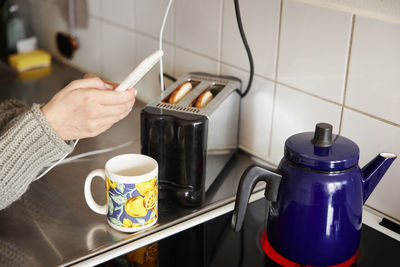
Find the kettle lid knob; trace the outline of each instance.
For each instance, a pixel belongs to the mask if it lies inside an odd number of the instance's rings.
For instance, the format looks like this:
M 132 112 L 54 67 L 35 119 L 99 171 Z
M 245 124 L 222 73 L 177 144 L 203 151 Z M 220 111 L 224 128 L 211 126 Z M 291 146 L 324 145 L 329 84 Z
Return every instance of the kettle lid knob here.
M 315 129 L 314 137 L 311 141 L 313 145 L 320 147 L 329 147 L 333 145 L 332 130 L 333 128 L 331 124 L 325 123 L 317 123 Z
M 359 154 L 359 147 L 351 140 L 342 136 L 333 134 L 333 125 L 326 123 L 318 123 L 315 128 L 315 132 L 304 132 L 292 135 L 286 141 L 284 155 L 286 159 L 296 164 L 313 170 L 324 171 L 341 171 L 349 169 L 358 164 Z

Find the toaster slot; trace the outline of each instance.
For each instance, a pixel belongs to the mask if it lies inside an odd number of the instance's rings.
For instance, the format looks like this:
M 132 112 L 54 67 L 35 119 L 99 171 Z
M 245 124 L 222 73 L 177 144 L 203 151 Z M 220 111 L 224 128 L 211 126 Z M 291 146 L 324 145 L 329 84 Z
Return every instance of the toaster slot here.
M 213 95 L 213 97 L 217 97 L 215 96 L 226 86 L 223 84 L 216 84 L 212 85 L 210 89 L 209 89 Z
M 213 84 L 213 85 L 209 87 L 202 91 L 196 99 L 191 102 L 190 107 L 203 108 L 207 106 L 209 102 L 211 102 L 216 96 L 225 86 L 226 85 L 218 84 Z
M 177 86 L 176 89 L 171 92 L 171 94 L 170 94 L 162 100 L 162 102 L 172 104 L 176 104 L 183 100 L 186 95 L 191 91 L 199 84 L 200 84 L 200 81 L 194 80 L 189 80 L 187 81 L 182 83 Z

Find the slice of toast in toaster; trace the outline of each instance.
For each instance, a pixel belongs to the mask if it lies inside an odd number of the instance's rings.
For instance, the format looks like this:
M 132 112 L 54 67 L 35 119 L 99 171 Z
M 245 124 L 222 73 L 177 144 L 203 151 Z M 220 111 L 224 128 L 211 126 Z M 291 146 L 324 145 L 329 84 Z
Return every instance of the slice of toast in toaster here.
M 181 84 L 176 88 L 169 98 L 168 102 L 171 104 L 176 104 L 181 100 L 182 100 L 185 95 L 193 88 L 192 83 L 188 81 Z
M 207 90 L 201 94 L 197 99 L 195 103 L 195 107 L 199 108 L 203 108 L 213 99 L 213 95 L 210 90 Z

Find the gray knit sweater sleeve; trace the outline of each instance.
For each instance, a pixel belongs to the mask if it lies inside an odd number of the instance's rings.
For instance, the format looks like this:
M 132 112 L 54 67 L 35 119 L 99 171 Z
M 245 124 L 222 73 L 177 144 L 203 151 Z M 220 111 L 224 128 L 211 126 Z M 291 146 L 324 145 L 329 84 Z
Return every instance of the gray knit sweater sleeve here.
M 3 209 L 21 197 L 21 196 L 27 189 L 29 185 L 40 171 L 51 162 L 61 159 L 66 154 L 71 152 L 73 147 L 62 140 L 54 131 L 47 122 L 40 110 L 40 105 L 35 104 L 30 108 L 20 102 L 13 100 L 0 103 L 0 210 Z

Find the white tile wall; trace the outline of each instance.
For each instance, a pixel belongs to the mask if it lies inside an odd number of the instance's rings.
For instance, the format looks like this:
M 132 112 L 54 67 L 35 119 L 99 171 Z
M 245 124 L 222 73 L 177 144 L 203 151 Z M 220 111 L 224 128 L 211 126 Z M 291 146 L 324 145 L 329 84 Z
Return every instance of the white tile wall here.
M 40 23 L 39 42 L 40 46 L 44 48 L 48 51 L 52 53 L 53 55 L 60 56 L 56 44 L 56 35 L 59 31 L 68 35 L 68 30 L 67 23 L 62 17 L 59 7 L 53 4 L 45 2 L 38 3 L 40 10 L 39 9 Z
M 241 16 L 247 40 L 251 49 L 255 67 L 255 73 L 273 79 L 275 78 L 275 65 L 277 50 L 277 43 L 279 26 L 280 6 L 280 0 L 267 1 L 263 0 L 257 0 L 255 1 L 240 1 Z M 235 14 L 234 3 L 232 0 L 225 0 L 224 3 L 222 51 L 222 61 L 231 65 L 248 70 L 249 68 L 248 58 L 239 32 Z
M 136 3 L 135 23 L 137 30 L 145 33 L 157 38 L 158 40 L 160 34 L 161 26 L 165 13 L 169 1 L 151 0 L 137 0 Z M 169 11 L 163 35 L 163 39 L 173 43 L 174 40 L 174 26 L 175 2 L 173 2 Z
M 283 4 L 279 60 L 278 80 L 284 83 L 336 102 L 341 103 L 343 94 L 345 74 L 345 70 L 351 25 L 351 14 L 338 11 L 309 5 L 289 0 L 284 0 Z
M 74 32 L 79 42 L 79 48 L 74 54 L 72 61 L 74 65 L 79 66 L 82 70 L 89 71 L 98 75 L 103 75 L 103 45 L 102 38 L 103 34 L 102 27 L 102 22 L 97 19 L 89 18 L 88 23 L 88 29 L 76 29 Z
M 400 24 L 393 24 L 379 21 L 367 18 L 357 17 L 355 22 L 347 90 L 346 105 L 393 122 L 400 124 Z
M 109 21 L 128 28 L 130 29 L 134 29 L 134 19 L 135 9 L 134 7 L 135 1 L 129 0 L 101 0 L 101 7 L 100 9 L 101 13 L 101 17 Z
M 175 30 L 176 32 L 176 45 L 186 48 L 217 60 L 219 56 L 220 32 L 222 4 L 222 0 L 204 0 L 200 1 L 196 0 L 176 0 Z
M 213 74 L 218 74 L 219 64 L 218 62 L 187 51 L 176 47 L 175 52 L 175 67 L 174 76 L 179 77 L 193 71 L 198 71 L 207 72 Z
M 270 133 L 272 117 L 273 98 L 274 90 L 274 83 L 268 80 L 258 77 L 254 77 L 252 88 L 247 95 L 243 98 L 241 103 L 240 130 L 240 147 L 250 153 L 264 159 L 267 159 L 270 140 Z M 222 64 L 221 74 L 226 75 L 232 75 L 240 78 L 243 82 L 243 87 L 247 86 L 248 73 Z
M 44 29 L 42 23 L 41 24 L 42 18 L 41 16 L 43 5 L 42 3 L 37 1 L 38 0 L 29 0 L 29 2 L 27 2 L 29 10 L 30 17 L 29 17 L 31 21 L 29 22 L 31 27 L 32 33 L 32 35 L 35 35 L 38 39 L 40 47 L 44 47 L 43 42 L 43 41 L 46 37 L 44 36 L 47 35 L 44 31 Z
M 357 143 L 360 148 L 360 165 L 363 166 L 381 152 L 389 152 L 394 153 L 400 156 L 400 128 L 374 119 L 353 111 L 345 109 L 343 117 L 342 135 L 351 139 Z M 386 174 L 376 188 L 367 201 L 368 205 L 374 208 L 392 216 L 400 220 L 399 194 L 400 182 L 400 159 L 396 159 Z
M 398 84 L 400 84 L 399 24 L 391 24 L 356 16 L 355 20 L 346 97 L 343 106 L 344 87 L 351 32 L 352 14 L 314 6 L 289 0 L 282 0 L 282 19 L 279 0 L 239 1 L 245 30 L 255 59 L 256 73 L 252 89 L 241 105 L 240 148 L 277 165 L 283 154 L 284 141 L 292 134 L 304 131 L 313 131 L 316 122 L 325 121 L 333 124 L 335 133 L 342 124 L 341 133 L 357 142 L 361 149 L 361 163 L 364 164 L 378 152 L 386 150 L 400 154 L 400 107 Z M 248 63 L 237 29 L 232 2 L 228 0 L 176 0 L 168 21 L 165 33 L 165 69 L 177 78 L 191 71 L 203 71 L 216 74 L 229 74 L 241 77 L 245 88 L 248 77 Z M 89 0 L 90 28 L 77 31 L 82 48 L 75 54 L 72 63 L 87 71 L 94 72 L 114 81 L 121 81 L 140 60 L 157 48 L 158 32 L 167 1 L 145 0 Z M 40 40 L 40 45 L 58 57 L 54 41 L 55 32 L 67 30 L 66 24 L 53 0 L 29 0 L 36 4 L 32 11 L 33 27 Z M 400 220 L 400 195 L 394 191 L 399 187 L 400 164 L 398 159 L 372 195 L 368 204 Z M 149 102 L 159 91 L 158 66 L 138 84 L 138 98 Z M 341 112 L 344 107 L 344 114 L 341 122 Z
M 103 23 L 103 41 L 102 39 L 103 47 L 103 73 L 104 77 L 110 80 L 117 82 L 121 82 L 133 69 L 136 65 L 137 61 L 135 60 L 134 53 L 135 53 L 134 46 L 134 40 L 135 34 L 123 28 L 118 27 L 114 25 Z
M 278 164 L 283 155 L 284 143 L 287 138 L 292 135 L 301 132 L 310 131 L 314 131 L 316 122 L 326 122 L 332 124 L 334 133 L 338 133 L 340 121 L 341 106 L 307 95 L 297 91 L 281 85 L 277 85 L 273 119 L 272 133 L 271 152 L 269 158 L 273 163 Z
M 138 93 L 137 97 L 143 101 L 149 102 L 153 99 L 160 94 L 159 69 L 159 65 L 157 64 L 150 73 L 147 74 L 136 86 Z M 155 39 L 142 36 L 137 34 L 135 40 L 135 60 L 137 64 L 158 48 L 158 40 L 153 40 Z M 173 74 L 174 48 L 168 44 L 164 44 L 163 49 L 164 53 L 163 60 L 163 67 L 165 72 L 171 75 Z
M 135 48 L 136 53 L 135 56 L 136 64 L 138 64 L 143 60 L 149 55 L 158 49 L 159 44 L 158 40 L 141 35 L 137 34 L 135 39 L 136 43 Z M 174 65 L 174 50 L 171 45 L 163 44 L 163 49 L 164 53 L 163 58 L 163 67 L 165 72 L 172 74 Z
M 89 14 L 92 15 L 97 16 L 101 16 L 101 1 L 97 0 L 87 0 L 88 10 Z

